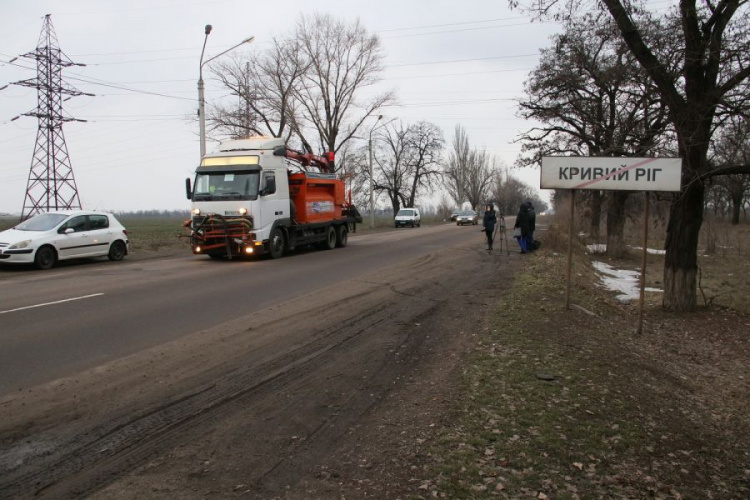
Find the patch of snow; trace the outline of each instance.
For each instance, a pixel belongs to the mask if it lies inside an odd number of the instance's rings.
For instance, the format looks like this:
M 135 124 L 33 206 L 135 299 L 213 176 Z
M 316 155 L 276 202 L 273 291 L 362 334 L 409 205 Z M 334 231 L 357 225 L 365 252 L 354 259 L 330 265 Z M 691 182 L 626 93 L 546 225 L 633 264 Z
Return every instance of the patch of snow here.
M 588 253 L 606 253 L 607 249 L 607 244 L 592 244 L 586 246 Z M 648 254 L 657 255 L 665 255 L 667 250 L 660 249 L 656 249 L 648 248 L 647 251 Z M 641 251 L 643 247 L 630 246 L 630 248 Z
M 606 263 L 594 261 L 593 265 L 597 271 L 601 272 L 600 279 L 603 286 L 608 289 L 620 293 L 614 298 L 621 302 L 627 302 L 639 298 L 639 285 L 640 273 L 636 271 L 616 269 Z M 648 287 L 645 288 L 646 292 L 662 292 L 662 290 Z
M 648 248 L 647 251 L 648 254 L 657 255 L 664 255 L 666 254 L 666 250 L 660 249 L 656 249 Z M 639 247 L 631 246 L 631 248 L 641 251 L 643 247 Z

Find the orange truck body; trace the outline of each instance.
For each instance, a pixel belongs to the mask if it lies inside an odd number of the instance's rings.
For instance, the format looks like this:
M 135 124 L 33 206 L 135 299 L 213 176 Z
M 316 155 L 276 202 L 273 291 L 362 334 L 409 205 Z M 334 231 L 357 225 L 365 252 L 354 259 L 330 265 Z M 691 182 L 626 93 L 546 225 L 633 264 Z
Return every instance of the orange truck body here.
M 344 182 L 339 179 L 319 175 L 309 172 L 299 172 L 288 175 L 290 195 L 295 207 L 296 223 L 301 224 L 322 223 L 345 218 L 342 212 L 346 202 Z

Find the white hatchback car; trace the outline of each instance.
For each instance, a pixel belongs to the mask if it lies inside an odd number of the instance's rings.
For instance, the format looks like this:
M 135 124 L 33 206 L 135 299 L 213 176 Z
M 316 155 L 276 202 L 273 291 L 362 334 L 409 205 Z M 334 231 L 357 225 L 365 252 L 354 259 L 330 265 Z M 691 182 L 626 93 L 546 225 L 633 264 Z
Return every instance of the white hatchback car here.
M 129 252 L 129 241 L 127 231 L 112 214 L 102 212 L 82 211 L 59 211 L 39 214 L 5 231 L 0 232 L 0 264 L 33 264 L 40 269 L 50 269 L 59 260 L 88 257 L 107 256 L 114 261 L 121 261 Z

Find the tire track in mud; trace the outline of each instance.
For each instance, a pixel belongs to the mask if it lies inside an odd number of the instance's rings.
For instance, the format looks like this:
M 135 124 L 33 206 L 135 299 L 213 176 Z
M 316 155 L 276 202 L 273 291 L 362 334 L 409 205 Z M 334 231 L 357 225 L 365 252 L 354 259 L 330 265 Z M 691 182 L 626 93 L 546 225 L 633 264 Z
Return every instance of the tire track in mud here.
M 424 307 L 417 310 L 412 309 L 416 314 L 409 317 L 409 323 L 394 320 L 392 324 L 399 333 L 399 340 L 392 350 L 378 365 L 371 377 L 374 381 L 384 380 L 385 382 L 374 382 L 374 386 L 383 385 L 379 391 L 370 387 L 365 391 L 351 396 L 346 403 L 347 413 L 335 413 L 322 420 L 295 448 L 292 457 L 278 459 L 272 466 L 257 477 L 254 482 L 255 490 L 253 496 L 258 499 L 277 498 L 280 491 L 284 491 L 287 486 L 299 480 L 302 472 L 312 463 L 319 463 L 330 451 L 329 443 L 334 442 L 352 426 L 381 403 L 393 387 L 389 382 L 395 377 L 402 377 L 413 366 L 407 360 L 416 355 L 427 337 L 414 326 L 433 316 L 438 308 L 442 307 L 446 300 L 440 301 L 429 299 L 429 304 L 425 302 Z M 399 366 L 396 360 L 397 356 L 403 359 Z
M 412 299 L 408 308 L 399 309 L 398 304 L 402 297 L 398 292 L 387 301 L 357 312 L 338 325 L 316 333 L 314 339 L 258 366 L 250 367 L 235 366 L 229 374 L 213 383 L 202 386 L 180 398 L 129 419 L 98 427 L 77 435 L 48 454 L 31 460 L 21 468 L 6 475 L 0 481 L 0 498 L 46 497 L 63 498 L 78 497 L 96 491 L 174 443 L 188 439 L 192 431 L 235 411 L 237 406 L 246 406 L 270 396 L 312 372 L 338 351 L 350 349 L 370 332 L 387 322 L 396 324 L 437 306 L 434 300 L 425 298 L 417 309 Z M 433 284 L 423 287 L 405 287 L 409 292 L 425 296 Z M 381 290 L 375 290 L 350 298 L 353 303 Z M 328 425 L 323 421 L 321 430 Z M 395 286 L 385 282 L 383 286 Z M 312 440 L 304 445 L 310 446 Z

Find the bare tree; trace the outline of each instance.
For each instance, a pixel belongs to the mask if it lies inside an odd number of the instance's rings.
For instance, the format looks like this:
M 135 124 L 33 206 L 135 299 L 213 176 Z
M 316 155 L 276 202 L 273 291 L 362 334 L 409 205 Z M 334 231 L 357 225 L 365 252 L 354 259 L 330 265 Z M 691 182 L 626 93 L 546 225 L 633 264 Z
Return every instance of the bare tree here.
M 720 130 L 716 139 L 713 143 L 711 163 L 720 167 L 737 167 L 750 165 L 750 124 L 745 117 L 737 116 L 725 123 Z M 745 199 L 750 193 L 750 174 L 728 174 L 713 176 L 711 180 L 721 191 L 716 195 L 726 194 L 731 207 L 732 221 L 733 225 L 739 224 L 740 215 Z M 714 206 L 716 207 L 720 204 L 715 201 Z
M 455 201 L 459 209 L 467 199 L 467 181 L 469 164 L 471 152 L 468 135 L 463 127 L 458 123 L 455 128 L 452 143 L 452 149 L 449 153 L 448 158 L 444 170 L 445 187 L 449 194 Z
M 492 185 L 492 181 L 496 174 L 497 170 L 496 160 L 493 156 L 482 150 L 472 149 L 469 156 L 468 167 L 466 171 L 465 187 L 466 191 L 466 197 L 474 210 L 480 210 L 483 205 L 487 203 Z
M 402 123 L 386 126 L 378 133 L 374 158 L 377 168 L 374 174 L 374 189 L 386 193 L 391 203 L 395 215 L 402 207 L 414 207 L 419 194 L 428 193 L 432 186 L 432 182 L 440 175 L 439 162 L 444 142 L 439 128 L 433 124 L 425 122 L 419 122 L 405 127 Z
M 491 195 L 497 209 L 503 215 L 516 213 L 523 202 L 527 201 L 531 201 L 538 213 L 547 209 L 547 204 L 539 196 L 535 189 L 524 183 L 504 169 L 498 171 L 495 177 L 491 191 Z
M 375 84 L 382 69 L 382 56 L 379 39 L 375 35 L 371 35 L 359 21 L 349 24 L 327 15 L 315 15 L 311 17 L 302 17 L 297 24 L 293 37 L 299 42 L 300 52 L 307 70 L 295 88 L 295 96 L 301 108 L 299 130 L 303 125 L 312 127 L 320 147 L 327 151 L 337 151 L 352 138 L 365 119 L 378 109 L 394 101 L 393 93 L 387 92 L 365 101 L 358 98 L 362 90 Z M 312 147 L 302 136 L 302 142 L 308 150 Z
M 696 308 L 697 249 L 704 208 L 705 179 L 711 175 L 712 167 L 708 159 L 709 145 L 717 122 L 724 114 L 734 114 L 747 109 L 749 100 L 747 89 L 750 71 L 747 55 L 750 51 L 750 31 L 747 0 L 681 0 L 677 8 L 665 15 L 663 30 L 680 34 L 675 48 L 679 48 L 681 72 L 676 75 L 670 71 L 670 58 L 674 53 L 675 45 L 665 54 L 659 44 L 651 43 L 644 28 L 644 17 L 632 2 L 620 0 L 598 0 L 594 3 L 603 5 L 616 22 L 622 38 L 658 90 L 660 97 L 668 107 L 670 121 L 675 130 L 679 154 L 683 160 L 683 185 L 681 193 L 673 198 L 667 230 L 663 305 L 666 310 L 691 311 Z M 569 0 L 536 0 L 528 6 L 546 14 L 557 5 L 564 5 L 567 11 L 590 7 L 592 3 Z M 517 4 L 517 0 L 510 0 L 511 5 Z
M 405 198 L 405 207 L 414 207 L 419 192 L 431 191 L 435 180 L 441 177 L 441 159 L 444 143 L 441 129 L 434 124 L 424 121 L 408 126 L 407 135 L 409 156 L 407 160 L 410 171 L 410 186 Z
M 579 16 L 572 16 L 565 21 L 565 31 L 553 39 L 553 48 L 543 50 L 539 65 L 532 73 L 526 84 L 527 99 L 519 101 L 519 115 L 542 123 L 519 137 L 523 154 L 517 163 L 523 165 L 538 164 L 544 155 L 619 156 L 641 156 L 663 150 L 662 144 L 669 137 L 665 132 L 668 123 L 665 105 L 640 69 L 621 38 L 613 21 L 602 12 L 589 12 Z M 609 192 L 607 207 L 607 253 L 621 258 L 626 249 L 624 239 L 625 203 L 631 192 Z M 590 234 L 598 240 L 603 201 L 602 191 L 595 190 L 586 193 L 589 204 Z
M 212 108 L 209 118 L 210 129 L 235 138 L 251 135 L 271 135 L 275 137 L 283 137 L 288 140 L 294 134 L 299 134 L 295 112 L 297 105 L 294 99 L 294 88 L 308 68 L 300 55 L 300 44 L 296 39 L 286 40 L 274 39 L 272 47 L 267 51 L 256 54 L 238 57 L 215 63 L 211 66 L 213 74 L 231 94 L 237 98 L 237 102 L 221 103 Z

